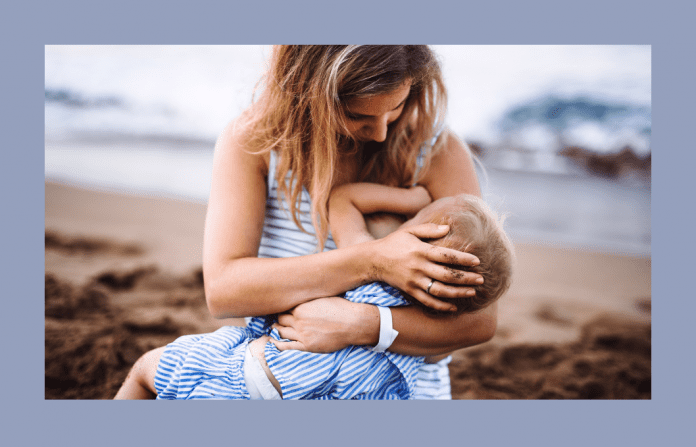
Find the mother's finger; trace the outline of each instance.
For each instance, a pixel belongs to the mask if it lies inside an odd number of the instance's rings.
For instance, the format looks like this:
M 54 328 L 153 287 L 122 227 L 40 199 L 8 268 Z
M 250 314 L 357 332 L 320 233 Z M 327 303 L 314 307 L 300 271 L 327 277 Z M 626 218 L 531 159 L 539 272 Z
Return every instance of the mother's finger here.
M 475 296 L 475 289 L 469 287 L 455 286 L 438 281 L 434 281 L 429 291 L 428 294 L 436 298 L 446 298 L 450 299 L 467 298 Z
M 297 333 L 294 328 L 290 327 L 283 326 L 279 324 L 274 324 L 272 327 L 277 330 L 280 336 L 285 339 L 292 340 L 297 340 L 298 338 Z
M 274 344 L 279 351 L 292 350 L 297 350 L 306 351 L 303 344 L 299 342 L 295 341 L 290 341 L 288 342 L 284 341 L 280 341 L 273 339 L 269 340 Z
M 293 325 L 294 319 L 295 319 L 293 315 L 289 313 L 283 313 L 278 315 L 277 320 L 279 325 L 288 327 L 292 327 Z
M 411 296 L 416 299 L 423 304 L 434 309 L 442 311 L 453 311 L 457 309 L 453 304 L 444 302 L 433 297 L 432 295 L 428 294 L 423 290 L 417 288 L 412 291 Z
M 466 266 L 476 266 L 480 264 L 480 260 L 475 256 L 469 253 L 443 247 L 428 244 L 431 246 L 427 249 L 426 258 L 431 261 L 443 264 Z
M 471 286 L 483 284 L 484 280 L 482 276 L 478 273 L 461 270 L 447 265 L 431 264 L 424 268 L 423 273 L 432 279 L 445 283 L 457 285 L 469 285 Z
M 421 239 L 431 239 L 440 238 L 444 236 L 448 233 L 449 229 L 449 225 L 439 225 L 432 223 L 425 223 L 410 227 L 404 230 Z

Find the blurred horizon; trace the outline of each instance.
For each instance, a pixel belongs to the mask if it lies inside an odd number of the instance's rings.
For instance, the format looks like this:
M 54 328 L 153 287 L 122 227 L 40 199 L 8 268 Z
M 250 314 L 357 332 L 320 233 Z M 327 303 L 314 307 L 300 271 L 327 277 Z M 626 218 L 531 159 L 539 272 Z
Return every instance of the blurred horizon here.
M 447 124 L 474 149 L 486 168 L 479 172 L 484 198 L 510 214 L 509 231 L 522 237 L 636 253 L 650 253 L 651 46 L 432 46 L 440 58 L 449 95 Z M 268 46 L 46 46 L 45 83 L 46 179 L 135 193 L 149 192 L 201 201 L 207 201 L 214 141 L 224 125 L 250 104 L 254 87 L 264 70 Z

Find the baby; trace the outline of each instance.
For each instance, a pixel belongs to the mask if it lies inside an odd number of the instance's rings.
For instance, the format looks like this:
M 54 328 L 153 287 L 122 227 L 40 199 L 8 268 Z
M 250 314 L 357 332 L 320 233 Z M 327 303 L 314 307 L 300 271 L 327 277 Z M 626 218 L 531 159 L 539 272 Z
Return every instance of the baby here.
M 514 249 L 502 227 L 502 222 L 490 208 L 478 197 L 465 194 L 442 198 L 432 203 L 426 188 L 419 186 L 406 189 L 367 183 L 354 183 L 341 186 L 332 191 L 329 208 L 329 217 L 333 238 L 339 248 L 383 237 L 398 228 L 405 228 L 425 223 L 432 223 L 449 226 L 449 233 L 441 239 L 427 241 L 432 244 L 474 254 L 481 264 L 467 269 L 484 277 L 484 283 L 475 287 L 476 293 L 474 297 L 450 300 L 439 296 L 440 301 L 450 301 L 456 308 L 454 315 L 480 310 L 497 300 L 508 289 L 511 280 Z M 393 220 L 370 221 L 362 216 L 386 211 L 392 216 L 415 216 L 399 225 Z M 452 316 L 452 312 L 439 311 L 411 297 L 404 295 L 406 299 L 432 313 Z
M 264 318 L 246 328 L 227 326 L 213 333 L 183 336 L 167 346 L 146 353 L 136 364 L 116 396 L 124 398 L 193 399 L 409 399 L 413 394 L 417 369 L 424 363 L 424 358 L 387 352 L 381 336 L 377 347 L 351 346 L 333 353 L 322 354 L 293 350 L 279 350 L 275 344 L 283 341 L 276 329 L 271 328 L 273 318 Z M 385 319 L 384 308 L 414 304 L 422 306 L 430 312 L 449 315 L 477 311 L 486 307 L 499 298 L 510 286 L 514 252 L 499 220 L 480 198 L 468 195 L 444 198 L 433 202 L 425 189 L 418 186 L 407 189 L 364 183 L 342 185 L 332 192 L 329 204 L 329 217 L 333 238 L 339 248 L 360 243 L 385 234 L 370 234 L 364 215 L 381 212 L 415 216 L 400 226 L 405 227 L 426 223 L 449 225 L 449 233 L 441 239 L 429 241 L 433 244 L 464 251 L 478 257 L 480 264 L 469 269 L 483 276 L 484 283 L 475 287 L 475 297 L 447 300 L 457 309 L 453 312 L 438 311 L 384 283 L 373 283 L 361 286 L 345 294 L 346 299 L 380 306 L 380 317 Z M 369 228 L 376 233 L 388 232 L 392 229 Z M 392 330 L 390 342 L 399 334 Z

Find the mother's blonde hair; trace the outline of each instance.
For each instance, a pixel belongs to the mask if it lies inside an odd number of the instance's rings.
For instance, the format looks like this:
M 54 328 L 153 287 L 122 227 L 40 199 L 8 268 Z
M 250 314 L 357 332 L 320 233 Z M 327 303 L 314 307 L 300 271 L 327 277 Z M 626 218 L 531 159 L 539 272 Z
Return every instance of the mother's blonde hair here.
M 334 180 L 339 151 L 352 151 L 360 157 L 358 180 L 405 187 L 414 183 L 417 159 L 421 145 L 432 140 L 436 130 L 441 127 L 446 107 L 446 92 L 437 58 L 427 46 L 332 45 L 274 46 L 268 70 L 263 79 L 263 89 L 254 103 L 240 118 L 239 124 L 246 130 L 248 148 L 258 154 L 276 150 L 279 162 L 275 174 L 279 190 L 279 197 L 285 197 L 296 225 L 302 229 L 298 218 L 302 187 L 306 187 L 312 199 L 312 221 L 317 235 L 318 249 L 323 248 L 328 232 L 328 199 Z M 390 125 L 383 149 L 368 155 L 358 150 L 361 144 L 348 135 L 345 108 L 348 101 L 392 92 L 402 86 L 406 80 L 411 80 L 411 89 L 400 117 Z M 441 137 L 424 159 L 424 168 L 429 163 L 430 157 L 444 142 Z M 289 171 L 291 175 L 290 182 L 285 181 Z

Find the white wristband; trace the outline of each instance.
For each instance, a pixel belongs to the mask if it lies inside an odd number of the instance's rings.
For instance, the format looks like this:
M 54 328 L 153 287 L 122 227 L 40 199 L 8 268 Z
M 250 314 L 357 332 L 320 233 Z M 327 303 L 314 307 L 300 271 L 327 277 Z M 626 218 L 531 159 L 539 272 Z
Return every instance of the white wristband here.
M 380 327 L 378 344 L 374 347 L 370 349 L 375 352 L 384 352 L 391 346 L 399 332 L 393 329 L 392 316 L 390 308 L 378 306 L 378 310 L 380 315 Z

